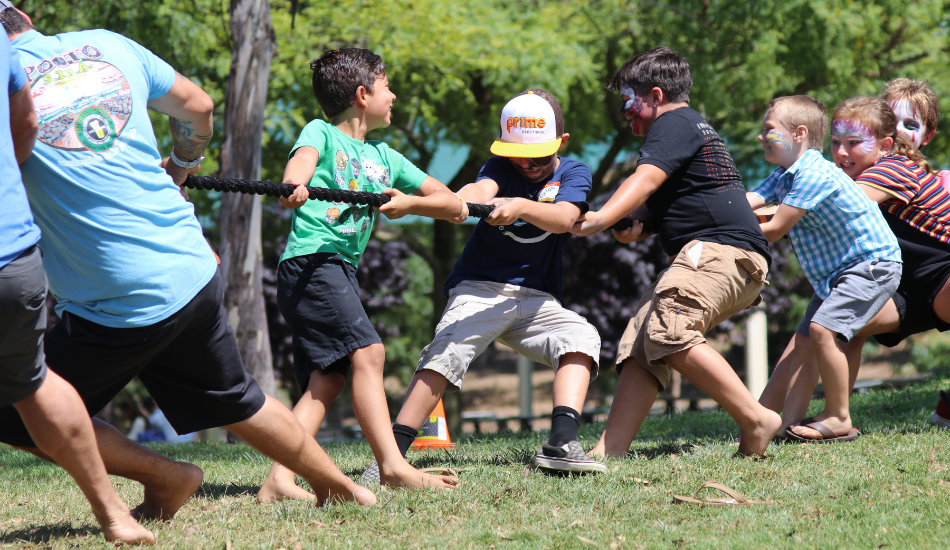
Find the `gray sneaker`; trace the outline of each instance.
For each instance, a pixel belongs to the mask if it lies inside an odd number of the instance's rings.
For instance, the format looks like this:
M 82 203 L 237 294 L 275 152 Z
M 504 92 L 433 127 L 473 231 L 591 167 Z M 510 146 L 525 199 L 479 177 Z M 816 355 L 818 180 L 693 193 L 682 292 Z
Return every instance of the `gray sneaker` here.
M 606 473 L 607 469 L 605 465 L 587 456 L 580 444 L 575 439 L 559 447 L 543 444 L 541 451 L 534 458 L 532 465 L 537 468 L 556 472 L 575 473 Z
M 380 484 L 380 474 L 378 464 L 375 459 L 362 475 L 360 479 L 362 485 L 376 484 Z

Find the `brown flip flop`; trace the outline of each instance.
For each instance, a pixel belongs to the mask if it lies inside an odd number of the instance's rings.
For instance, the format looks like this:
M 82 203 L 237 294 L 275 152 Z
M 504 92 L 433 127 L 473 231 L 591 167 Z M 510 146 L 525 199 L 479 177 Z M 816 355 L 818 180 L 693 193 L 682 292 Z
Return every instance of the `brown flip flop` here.
M 737 491 L 726 485 L 719 482 L 710 480 L 703 483 L 693 496 L 689 496 L 673 495 L 673 503 L 680 504 L 696 504 L 702 506 L 720 506 L 743 505 L 761 505 L 774 504 L 774 500 L 755 500 L 749 499 Z M 707 488 L 716 490 L 726 495 L 729 498 L 699 498 L 699 495 L 702 490 Z
M 857 439 L 861 435 L 858 429 L 852 427 L 847 434 L 840 436 L 836 434 L 828 427 L 813 417 L 809 417 L 801 421 L 798 425 L 813 429 L 819 432 L 823 436 L 820 438 L 812 438 L 804 437 L 792 431 L 790 426 L 785 433 L 789 440 L 805 443 L 828 443 L 851 442 Z

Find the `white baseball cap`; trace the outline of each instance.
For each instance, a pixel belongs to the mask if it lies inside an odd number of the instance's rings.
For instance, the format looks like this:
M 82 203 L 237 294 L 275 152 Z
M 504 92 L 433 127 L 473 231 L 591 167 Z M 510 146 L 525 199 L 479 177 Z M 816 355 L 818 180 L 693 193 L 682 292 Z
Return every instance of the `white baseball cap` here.
M 548 156 L 557 152 L 562 140 L 557 134 L 554 110 L 548 101 L 528 90 L 527 93 L 515 97 L 506 104 L 502 111 L 500 121 L 501 135 L 492 145 L 490 150 L 493 154 L 504 157 L 537 158 Z

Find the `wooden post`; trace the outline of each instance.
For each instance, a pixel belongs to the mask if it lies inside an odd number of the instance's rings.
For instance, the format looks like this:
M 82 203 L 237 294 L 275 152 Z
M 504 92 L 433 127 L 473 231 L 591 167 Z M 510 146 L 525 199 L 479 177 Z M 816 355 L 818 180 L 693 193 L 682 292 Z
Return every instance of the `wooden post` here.
M 532 429 L 532 423 L 530 417 L 533 417 L 533 378 L 534 362 L 524 356 L 519 354 L 517 358 L 517 368 L 519 379 L 519 404 L 521 420 L 520 425 L 521 431 L 528 431 Z
M 751 313 L 747 320 L 746 349 L 746 386 L 756 399 L 760 397 L 768 381 L 767 325 L 767 317 L 765 312 L 760 309 Z

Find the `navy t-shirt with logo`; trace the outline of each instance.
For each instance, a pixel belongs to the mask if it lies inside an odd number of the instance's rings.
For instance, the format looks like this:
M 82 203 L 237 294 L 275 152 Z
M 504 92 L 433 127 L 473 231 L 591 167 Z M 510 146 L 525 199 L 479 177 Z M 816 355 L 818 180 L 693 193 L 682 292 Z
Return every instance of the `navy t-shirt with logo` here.
M 563 286 L 563 254 L 571 233 L 553 234 L 520 220 L 508 226 L 493 226 L 481 219 L 476 226 L 452 272 L 448 276 L 444 289 L 445 294 L 461 282 L 468 280 L 489 281 L 523 286 L 551 294 L 560 300 Z M 587 198 L 592 186 L 592 174 L 585 164 L 569 158 L 561 157 L 559 166 L 549 178 L 539 183 L 528 182 L 517 172 L 506 157 L 493 157 L 482 168 L 475 182 L 486 179 L 494 180 L 499 186 L 497 197 L 519 197 L 545 203 L 570 202 L 579 207 L 582 214 L 589 210 Z
M 686 106 L 664 113 L 652 124 L 640 149 L 638 164 L 652 164 L 668 174 L 668 179 L 646 200 L 646 205 L 657 224 L 661 245 L 667 255 L 674 256 L 690 241 L 697 240 L 729 245 L 752 250 L 761 254 L 771 264 L 768 243 L 746 198 L 746 192 L 735 164 L 722 139 L 709 123 L 696 111 Z

